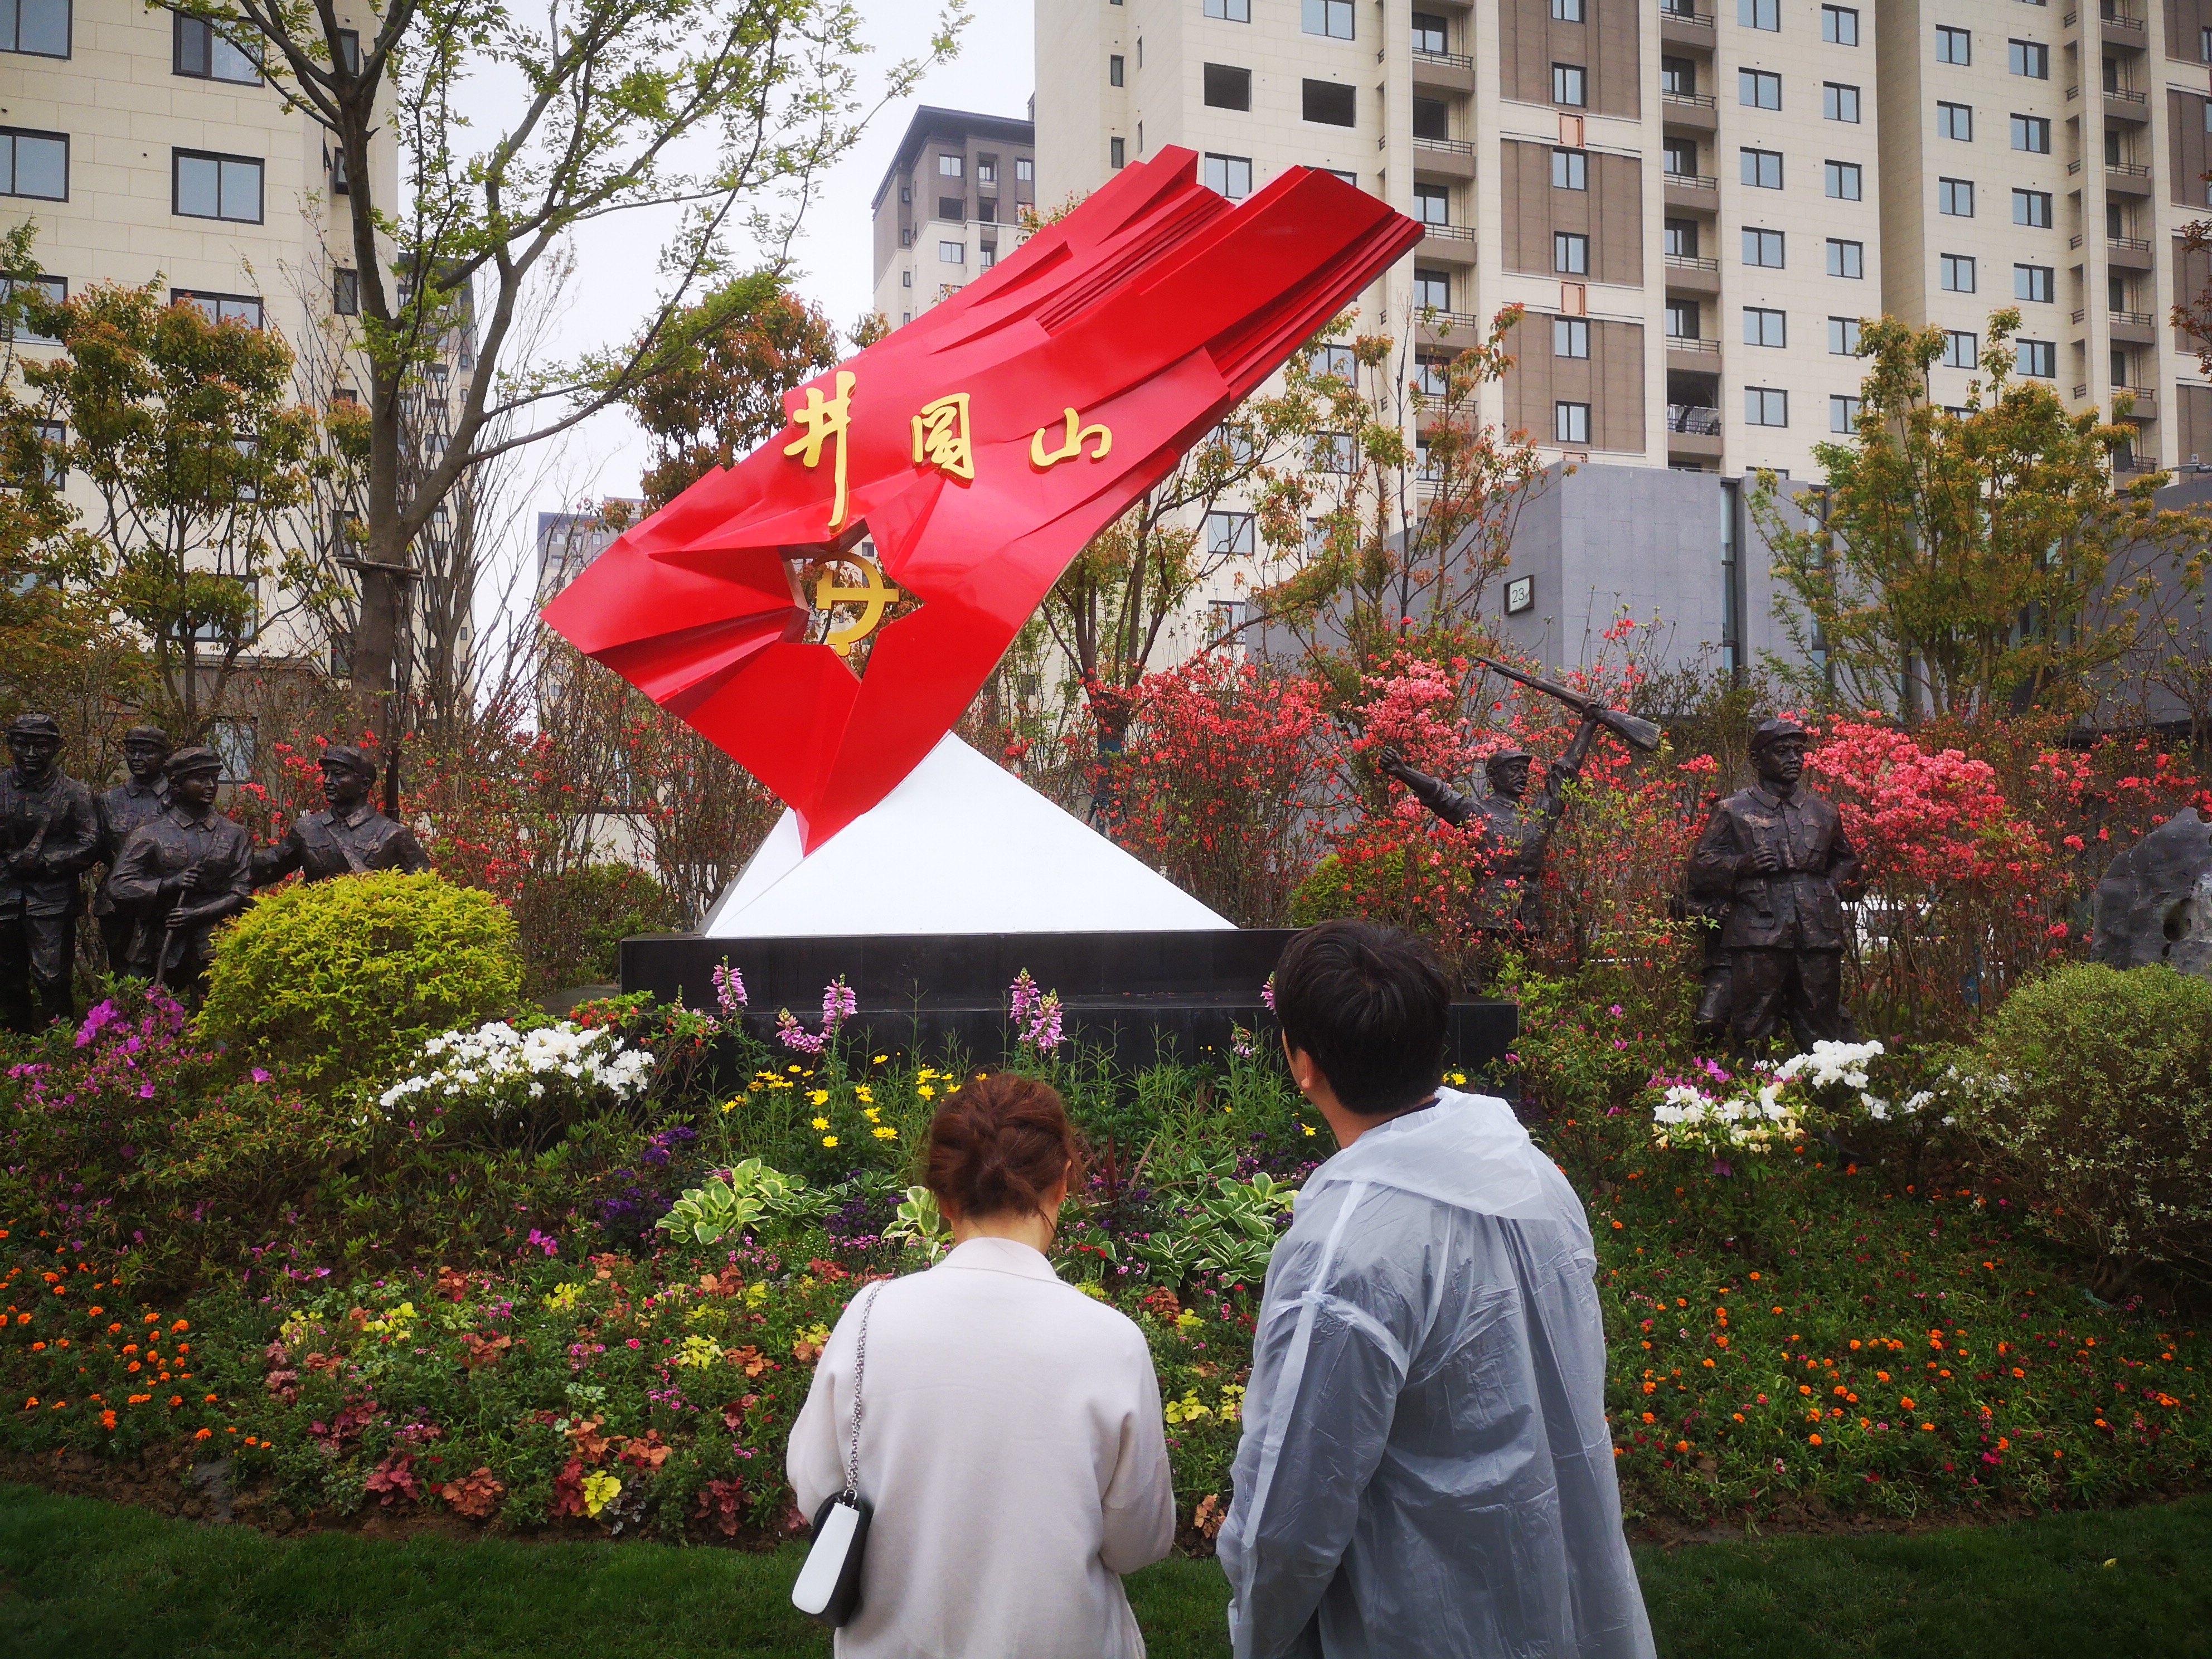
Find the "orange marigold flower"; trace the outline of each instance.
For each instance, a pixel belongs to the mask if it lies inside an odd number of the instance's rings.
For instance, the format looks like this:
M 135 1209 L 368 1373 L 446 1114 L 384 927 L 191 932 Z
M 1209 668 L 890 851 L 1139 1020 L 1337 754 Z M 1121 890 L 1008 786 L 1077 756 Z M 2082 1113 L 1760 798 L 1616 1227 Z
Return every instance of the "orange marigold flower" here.
M 1808 1436 L 1808 1443 L 1814 1446 L 1818 1446 L 1823 1443 L 1823 1437 L 1818 1433 L 1814 1433 Z
M 204 1441 L 212 1437 L 213 1431 L 206 1427 L 203 1427 L 197 1431 L 193 1437 L 197 1441 Z

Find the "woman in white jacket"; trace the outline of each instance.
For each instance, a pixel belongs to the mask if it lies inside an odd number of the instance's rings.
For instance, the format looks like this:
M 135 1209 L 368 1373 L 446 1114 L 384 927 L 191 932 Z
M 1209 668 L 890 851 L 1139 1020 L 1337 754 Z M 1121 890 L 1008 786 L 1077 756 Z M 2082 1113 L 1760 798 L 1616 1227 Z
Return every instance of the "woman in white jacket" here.
M 1058 1095 L 1044 1084 L 1003 1073 L 972 1082 L 948 1098 L 933 1125 L 926 1178 L 952 1226 L 956 1246 L 933 1268 L 861 1292 L 835 1328 L 788 1443 L 787 1473 L 805 1516 L 844 1486 L 860 1309 L 871 1297 L 859 1460 L 860 1496 L 872 1508 L 858 1611 L 836 1638 L 842 1659 L 1140 1659 L 1145 1646 L 1119 1577 L 1164 1557 L 1172 1547 L 1176 1516 L 1157 1382 L 1145 1339 L 1131 1320 L 1059 1280 L 1045 1257 L 1070 1181 L 1080 1178 L 1080 1148 Z

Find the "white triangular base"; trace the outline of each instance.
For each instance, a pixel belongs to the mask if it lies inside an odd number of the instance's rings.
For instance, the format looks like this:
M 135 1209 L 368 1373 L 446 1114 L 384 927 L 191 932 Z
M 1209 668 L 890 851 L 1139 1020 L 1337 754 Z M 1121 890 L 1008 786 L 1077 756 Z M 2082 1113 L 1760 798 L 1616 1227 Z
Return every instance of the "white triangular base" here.
M 711 938 L 1209 930 L 1231 929 L 1232 924 L 953 736 L 948 735 L 885 799 L 808 855 L 803 855 L 798 817 L 787 811 L 746 866 L 709 909 L 699 933 Z

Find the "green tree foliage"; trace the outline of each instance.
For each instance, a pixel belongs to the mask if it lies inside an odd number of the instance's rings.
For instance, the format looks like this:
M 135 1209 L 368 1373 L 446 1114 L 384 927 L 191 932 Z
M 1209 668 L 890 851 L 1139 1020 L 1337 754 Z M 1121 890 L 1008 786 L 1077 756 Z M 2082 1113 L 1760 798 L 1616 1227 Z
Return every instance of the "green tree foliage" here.
M 2106 579 L 2115 550 L 2137 540 L 2201 568 L 2204 531 L 2200 517 L 2156 509 L 2157 474 L 2115 488 L 2112 461 L 2133 429 L 2093 410 L 2070 413 L 2052 386 L 2014 375 L 2017 310 L 1992 313 L 1978 379 L 1957 413 L 1936 402 L 1929 380 L 1945 348 L 1945 331 L 1883 319 L 1865 326 L 1861 354 L 1870 360 L 1854 440 L 1815 446 L 1826 489 L 1790 502 L 1770 474 L 1753 496 L 1750 509 L 1775 556 L 1777 609 L 1801 655 L 1820 665 L 1793 671 L 1801 691 L 1917 719 L 1925 714 L 1961 715 L 2083 695 L 2091 678 L 2126 653 L 2132 635 L 2126 592 L 2112 592 Z
M 195 305 L 168 303 L 158 279 L 140 288 L 97 283 L 58 305 L 38 295 L 27 303 L 27 325 L 64 348 L 53 359 L 16 364 L 34 416 L 67 435 L 47 448 L 53 465 L 81 476 L 98 503 L 86 524 L 64 500 L 33 507 L 41 538 L 33 562 L 88 606 L 112 612 L 143 647 L 149 683 L 142 688 L 144 708 L 180 742 L 198 741 L 224 708 L 240 653 L 265 627 L 283 623 L 329 578 L 301 512 L 320 476 L 341 465 L 319 443 L 318 415 L 293 402 L 293 354 L 276 330 L 210 320 Z
M 676 342 L 631 388 L 624 401 L 655 442 L 655 458 L 642 478 L 648 508 L 658 509 L 714 469 L 731 467 L 784 426 L 784 393 L 835 365 L 841 356 L 837 331 L 827 317 L 789 292 L 777 271 L 756 272 L 723 286 L 675 319 Z
M 219 935 L 199 1030 L 243 1059 L 288 1070 L 291 1081 L 320 1093 L 361 1078 L 395 1079 L 398 1065 L 429 1036 L 510 1012 L 520 995 L 524 970 L 508 910 L 487 891 L 450 884 L 435 875 L 388 872 L 276 887 Z

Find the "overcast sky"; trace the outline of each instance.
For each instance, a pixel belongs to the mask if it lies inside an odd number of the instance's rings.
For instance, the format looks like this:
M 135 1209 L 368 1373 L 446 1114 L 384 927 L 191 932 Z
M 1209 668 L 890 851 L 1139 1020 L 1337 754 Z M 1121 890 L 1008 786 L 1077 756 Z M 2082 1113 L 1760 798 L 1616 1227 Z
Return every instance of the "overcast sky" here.
M 811 207 L 797 254 L 796 290 L 846 329 L 871 305 L 873 289 L 871 202 L 917 104 L 1024 117 L 1034 80 L 1032 9 L 1036 0 L 971 0 L 972 22 L 963 36 L 957 58 L 927 74 L 915 96 L 883 110 L 852 152 L 829 175 L 824 191 Z M 656 249 L 639 216 L 619 216 L 578 239 L 576 277 L 564 297 L 554 349 L 562 354 L 612 343 L 632 333 L 654 290 Z M 552 509 L 571 504 L 560 497 L 636 494 L 647 448 L 642 434 L 627 416 L 612 413 L 592 421 L 569 445 L 530 509 Z M 935 0 L 857 0 L 875 56 L 860 70 L 870 98 L 878 97 L 889 64 L 925 53 L 938 9 Z

